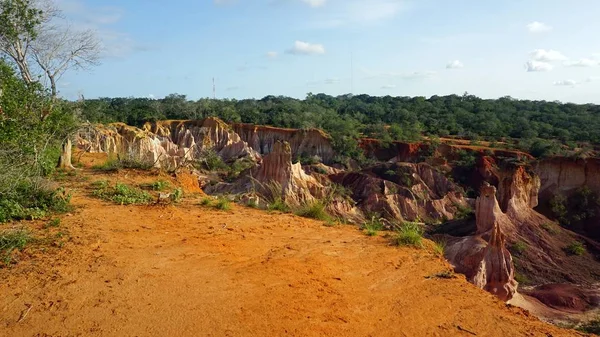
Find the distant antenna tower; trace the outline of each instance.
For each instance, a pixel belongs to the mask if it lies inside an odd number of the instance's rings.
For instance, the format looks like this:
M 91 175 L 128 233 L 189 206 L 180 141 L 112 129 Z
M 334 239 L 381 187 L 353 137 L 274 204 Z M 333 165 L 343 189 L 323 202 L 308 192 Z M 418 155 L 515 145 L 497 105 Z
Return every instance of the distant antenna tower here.
M 215 79 L 213 76 L 212 80 L 213 86 L 213 99 L 216 99 L 216 90 Z
M 353 62 L 353 53 L 351 50 L 351 95 L 353 95 L 354 89 L 354 79 Z

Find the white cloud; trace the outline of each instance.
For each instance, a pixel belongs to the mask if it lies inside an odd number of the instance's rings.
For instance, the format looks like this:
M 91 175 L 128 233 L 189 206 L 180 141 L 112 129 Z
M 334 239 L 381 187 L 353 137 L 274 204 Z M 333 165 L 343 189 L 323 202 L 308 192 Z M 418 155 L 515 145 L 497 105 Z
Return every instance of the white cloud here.
M 576 61 L 568 61 L 564 63 L 566 66 L 577 67 L 591 67 L 595 66 L 599 64 L 599 62 L 595 60 L 587 58 L 583 58 Z
M 148 94 L 148 98 L 151 99 L 155 99 L 155 95 L 153 94 Z
M 532 33 L 541 33 L 548 32 L 552 30 L 552 27 L 544 23 L 536 21 L 530 23 L 526 26 L 529 32 Z
M 300 0 L 305 3 L 311 7 L 315 8 L 324 6 L 326 4 L 326 0 Z
M 530 60 L 525 65 L 527 72 L 541 72 L 550 71 L 554 68 L 553 67 L 550 63 Z
M 579 83 L 578 82 L 574 80 L 569 79 L 567 80 L 555 81 L 553 84 L 556 86 L 574 86 Z
M 567 60 L 567 57 L 558 51 L 552 50 L 537 49 L 530 53 L 531 58 L 536 61 L 546 62 L 561 61 Z
M 278 57 L 279 53 L 274 51 L 270 51 L 266 53 L 266 56 L 271 59 L 274 59 Z
M 464 64 L 462 62 L 458 60 L 453 60 L 455 61 L 448 62 L 446 66 L 447 69 L 456 69 L 463 68 L 464 66 Z
M 396 85 L 391 84 L 388 84 L 384 85 L 380 88 L 383 89 L 387 90 L 396 88 Z
M 325 53 L 325 47 L 321 44 L 312 44 L 307 42 L 299 41 L 295 41 L 294 46 L 286 51 L 286 53 L 297 55 L 316 55 Z

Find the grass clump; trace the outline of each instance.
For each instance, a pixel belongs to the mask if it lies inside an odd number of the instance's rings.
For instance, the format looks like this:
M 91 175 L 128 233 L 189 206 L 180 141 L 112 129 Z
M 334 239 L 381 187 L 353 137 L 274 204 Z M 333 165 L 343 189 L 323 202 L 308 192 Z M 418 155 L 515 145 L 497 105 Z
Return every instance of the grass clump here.
M 451 279 L 458 278 L 452 270 L 446 270 L 444 271 L 429 275 L 424 278 L 430 279 L 434 278 L 439 279 Z
M 160 180 L 150 183 L 141 184 L 139 188 L 146 189 L 156 191 L 162 191 L 170 187 L 170 183 L 167 181 L 161 180 Z
M 577 327 L 577 330 L 581 331 L 581 332 L 593 334 L 600 335 L 600 317 L 599 317 L 594 320 L 593 320 L 581 325 L 581 326 Z
M 384 229 L 384 225 L 382 221 L 378 218 L 374 216 L 372 216 L 370 220 L 364 223 L 362 227 L 366 235 L 371 236 L 375 236 L 379 233 L 378 232 Z
M 550 234 L 552 235 L 556 235 L 558 232 L 557 226 L 552 223 L 548 222 L 541 224 L 541 227 Z
M 399 246 L 411 246 L 420 248 L 423 246 L 422 241 L 422 237 L 423 231 L 421 227 L 418 223 L 410 222 L 406 222 L 401 225 L 395 238 L 395 243 Z
M 289 212 L 290 209 L 283 199 L 276 199 L 276 200 L 270 203 L 267 208 L 271 211 Z
M 586 249 L 583 243 L 576 241 L 566 247 L 565 250 L 568 254 L 573 255 L 579 256 L 583 255 L 586 251 Z
M 7 230 L 0 233 L 0 257 L 2 264 L 6 266 L 12 262 L 12 252 L 15 250 L 20 250 L 24 249 L 27 244 L 32 241 L 32 237 L 28 231 L 24 229 L 20 229 L 16 230 Z
M 226 211 L 231 209 L 231 201 L 224 197 L 219 197 L 216 202 L 213 206 L 215 209 Z
M 435 255 L 439 257 L 443 257 L 444 255 L 445 250 L 446 246 L 446 242 L 444 241 L 435 241 L 434 243 L 433 250 Z
M 511 251 L 515 254 L 521 255 L 526 251 L 528 247 L 526 243 L 522 241 L 517 241 L 511 245 Z
M 324 203 L 320 201 L 315 201 L 304 204 L 301 208 L 296 211 L 296 215 L 300 216 L 319 220 L 326 221 L 330 218 L 330 216 L 325 209 L 326 207 Z
M 93 165 L 92 168 L 94 170 L 108 173 L 111 172 L 115 172 L 122 168 L 119 161 L 112 159 L 114 160 L 109 160 L 101 164 Z
M 211 198 L 207 197 L 203 198 L 202 198 L 199 203 L 202 206 L 209 206 L 211 205 L 213 200 Z
M 60 218 L 56 218 L 54 219 L 53 219 L 44 225 L 44 228 L 59 227 L 61 222 Z
M 530 283 L 530 279 L 525 275 L 519 272 L 515 272 L 514 277 L 514 278 L 518 283 L 522 285 L 526 285 Z
M 109 186 L 107 182 L 101 181 L 94 184 L 98 187 L 94 190 L 93 195 L 104 200 L 111 201 L 115 203 L 123 205 L 140 204 L 147 204 L 152 200 L 152 196 L 146 192 L 136 188 L 120 183 L 115 184 L 115 186 Z
M 251 208 L 254 208 L 255 209 L 259 207 L 259 206 L 256 200 L 251 198 L 247 201 L 247 204 L 246 205 Z

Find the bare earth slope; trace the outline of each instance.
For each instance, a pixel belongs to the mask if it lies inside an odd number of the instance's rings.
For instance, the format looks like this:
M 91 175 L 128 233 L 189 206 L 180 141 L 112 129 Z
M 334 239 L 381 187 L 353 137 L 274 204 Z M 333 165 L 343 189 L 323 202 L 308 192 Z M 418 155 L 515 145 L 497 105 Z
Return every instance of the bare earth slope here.
M 177 206 L 119 206 L 91 198 L 89 183 L 105 177 L 87 174 L 92 180 L 71 184 L 77 209 L 72 215 L 62 217 L 61 231 L 68 232 L 71 238 L 63 248 L 47 253 L 32 250 L 13 268 L 0 270 L 0 336 L 386 336 L 564 336 L 578 336 L 576 332 L 557 328 L 539 321 L 522 310 L 508 307 L 490 294 L 466 282 L 462 276 L 455 279 L 426 278 L 449 268 L 428 249 L 399 248 L 391 246 L 384 237 L 369 238 L 352 226 L 325 227 L 322 222 L 234 206 L 231 211 L 219 211 L 197 206 L 198 199 L 189 197 Z M 154 181 L 157 177 L 119 174 L 108 179 L 126 182 Z M 41 230 L 41 223 L 26 223 Z

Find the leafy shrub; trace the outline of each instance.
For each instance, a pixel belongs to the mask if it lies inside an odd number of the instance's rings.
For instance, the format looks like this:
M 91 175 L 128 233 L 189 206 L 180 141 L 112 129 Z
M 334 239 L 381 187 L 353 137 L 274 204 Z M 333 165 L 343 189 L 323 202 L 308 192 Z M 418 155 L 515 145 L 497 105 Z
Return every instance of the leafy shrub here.
M 455 217 L 458 220 L 468 219 L 474 216 L 475 213 L 473 209 L 467 205 L 463 205 L 456 203 L 455 206 L 457 210 Z
M 457 152 L 458 158 L 455 162 L 455 166 L 465 169 L 469 169 L 474 167 L 477 159 L 475 153 L 472 151 L 462 150 L 462 149 Z
M 582 255 L 586 252 L 586 249 L 583 243 L 577 241 L 568 245 L 565 249 L 566 252 L 571 255 L 581 256 Z
M 136 188 L 121 183 L 117 183 L 114 187 L 109 186 L 106 184 L 100 183 L 101 186 L 94 190 L 93 195 L 104 200 L 111 201 L 115 203 L 123 205 L 138 204 L 147 204 L 152 200 L 152 196 L 146 192 Z
M 9 196 L 0 196 L 0 223 L 15 220 L 30 220 L 42 218 L 50 212 L 64 213 L 70 210 L 70 202 L 71 196 L 65 193 L 65 190 L 61 188 L 57 189 L 53 189 L 41 183 L 24 182 L 15 188 L 14 193 Z
M 410 222 L 404 222 L 399 229 L 395 239 L 396 244 L 400 246 L 407 246 L 422 247 L 422 237 L 423 231 L 421 227 L 418 223 Z
M 3 264 L 6 265 L 10 264 L 12 257 L 12 252 L 15 250 L 22 250 L 32 239 L 31 235 L 27 230 L 23 229 L 19 229 L 17 230 L 7 230 L 0 233 L 0 258 Z
M 180 201 L 183 197 L 184 194 L 182 189 L 180 188 L 176 188 L 176 189 L 172 191 L 170 196 L 172 201 L 176 203 Z
M 202 169 L 210 171 L 214 171 L 225 170 L 228 168 L 222 158 L 217 154 L 215 150 L 211 148 L 207 148 L 202 150 L 198 157 L 197 161 L 197 166 Z
M 239 177 L 241 173 L 255 166 L 255 162 L 251 160 L 246 158 L 241 158 L 243 159 L 236 160 L 229 168 L 229 170 L 227 174 L 227 178 L 229 181 L 233 181 Z
M 318 200 L 304 204 L 301 208 L 296 211 L 296 215 L 309 218 L 325 221 L 330 218 L 329 214 L 326 212 L 324 203 Z

